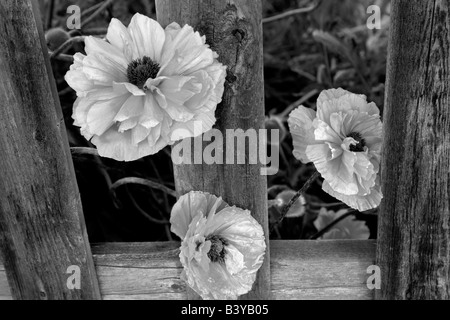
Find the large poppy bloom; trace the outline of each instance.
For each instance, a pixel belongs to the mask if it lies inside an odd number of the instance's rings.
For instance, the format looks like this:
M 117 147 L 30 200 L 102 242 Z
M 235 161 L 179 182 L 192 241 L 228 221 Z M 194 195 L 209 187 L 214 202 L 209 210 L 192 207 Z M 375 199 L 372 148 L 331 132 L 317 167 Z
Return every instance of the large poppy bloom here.
M 81 133 L 97 147 L 100 155 L 122 161 L 131 161 L 156 153 L 166 146 L 171 145 L 177 140 L 202 134 L 211 129 L 216 120 L 215 110 L 223 95 L 226 67 L 217 61 L 218 55 L 205 44 L 205 37 L 196 32 L 188 25 L 181 27 L 174 22 L 164 29 L 155 21 L 140 14 L 135 14 L 127 28 L 118 19 L 112 19 L 105 40 L 90 36 L 85 39 L 86 56 L 78 52 L 74 56 L 74 62 L 65 77 L 68 84 L 76 91 L 78 96 L 73 111 L 74 124 L 81 127 Z
M 373 103 L 367 103 L 365 95 L 357 95 L 341 89 L 332 89 L 321 92 L 317 102 L 317 112 L 311 109 L 300 106 L 290 114 L 288 122 L 293 137 L 294 151 L 294 156 L 304 163 L 313 162 L 324 179 L 323 190 L 351 207 L 360 211 L 368 210 L 379 206 L 382 196 L 378 174 L 380 167 L 382 136 L 382 125 L 378 107 Z

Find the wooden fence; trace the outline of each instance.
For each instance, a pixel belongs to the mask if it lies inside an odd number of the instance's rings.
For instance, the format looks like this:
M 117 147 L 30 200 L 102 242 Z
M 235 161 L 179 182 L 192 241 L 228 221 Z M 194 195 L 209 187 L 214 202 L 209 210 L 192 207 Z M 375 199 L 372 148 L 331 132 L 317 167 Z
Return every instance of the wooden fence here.
M 253 290 L 243 298 L 254 299 L 450 299 L 450 85 L 450 1 L 392 0 L 392 7 L 386 100 L 384 113 L 385 137 L 382 168 L 382 181 L 385 198 L 381 207 L 378 241 L 271 241 L 266 259 Z M 33 0 L 0 2 L 0 188 L 0 299 L 197 299 L 179 278 L 182 269 L 176 251 L 180 243 L 112 243 L 89 245 L 58 97 L 50 66 L 39 15 Z M 157 0 L 157 15 L 162 26 L 174 21 L 190 24 L 206 35 L 209 43 L 229 68 L 223 102 L 218 109 L 218 130 L 262 128 L 264 115 L 261 1 Z M 194 189 L 208 191 L 221 196 L 229 203 L 250 209 L 267 234 L 266 180 L 260 175 L 260 165 L 175 166 L 177 192 L 181 194 Z M 381 269 L 381 290 L 369 290 L 367 268 L 377 264 Z M 81 289 L 69 289 L 67 267 L 78 265 L 81 271 Z

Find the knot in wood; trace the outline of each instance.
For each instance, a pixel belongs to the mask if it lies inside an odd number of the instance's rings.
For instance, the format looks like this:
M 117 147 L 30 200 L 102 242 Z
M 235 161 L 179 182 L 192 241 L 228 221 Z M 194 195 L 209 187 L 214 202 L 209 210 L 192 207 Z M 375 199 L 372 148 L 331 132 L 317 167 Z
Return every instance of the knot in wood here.
M 232 33 L 233 35 L 238 41 L 240 43 L 245 39 L 246 33 L 243 29 L 238 28 L 238 29 L 233 30 Z

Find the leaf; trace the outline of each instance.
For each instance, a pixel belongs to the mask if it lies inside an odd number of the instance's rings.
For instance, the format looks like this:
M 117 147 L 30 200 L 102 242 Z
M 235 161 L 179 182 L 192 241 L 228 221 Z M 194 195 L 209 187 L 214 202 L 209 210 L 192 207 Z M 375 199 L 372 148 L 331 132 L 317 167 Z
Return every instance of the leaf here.
M 313 38 L 318 42 L 326 46 L 327 49 L 339 55 L 350 62 L 356 70 L 362 74 L 364 74 L 363 66 L 362 65 L 359 56 L 353 51 L 344 43 L 342 41 L 331 34 L 320 30 L 315 30 L 313 33 Z

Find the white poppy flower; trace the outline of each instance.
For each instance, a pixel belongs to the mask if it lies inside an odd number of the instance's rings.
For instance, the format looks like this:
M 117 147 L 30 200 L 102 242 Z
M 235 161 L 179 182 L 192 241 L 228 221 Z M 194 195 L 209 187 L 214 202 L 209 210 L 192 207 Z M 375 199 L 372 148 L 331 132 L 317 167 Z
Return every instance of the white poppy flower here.
M 193 137 L 210 130 L 216 121 L 215 114 L 216 107 L 222 98 L 226 73 L 226 67 L 217 61 L 218 55 L 205 44 L 205 37 L 196 32 L 188 25 L 181 27 L 174 22 L 164 29 L 155 21 L 141 14 L 135 14 L 127 28 L 118 19 L 112 19 L 107 32 L 106 41 L 95 37 L 87 37 L 85 41 L 86 56 L 78 52 L 74 56 L 74 62 L 65 76 L 66 82 L 78 93 L 73 112 L 74 124 L 81 127 L 81 133 L 97 147 L 100 155 L 122 161 L 132 161 L 157 152 L 181 138 Z M 199 123 L 202 130 L 194 129 L 194 123 Z
M 374 103 L 367 103 L 365 95 L 356 95 L 340 88 L 323 91 L 320 95 L 317 102 L 317 112 L 301 106 L 290 114 L 288 122 L 293 137 L 294 151 L 294 156 L 304 163 L 313 162 L 324 179 L 323 190 L 351 207 L 360 211 L 368 210 L 379 206 L 382 196 L 378 175 L 380 164 L 382 137 L 382 124 L 380 119 L 379 110 Z
M 251 215 L 249 211 L 227 205 L 222 199 L 208 193 L 192 192 L 181 197 L 172 209 L 171 218 L 171 231 L 182 239 L 180 258 L 184 269 L 182 277 L 192 289 L 204 299 L 235 299 L 239 296 L 248 293 L 252 288 L 258 270 L 262 265 L 266 247 L 263 229 Z

